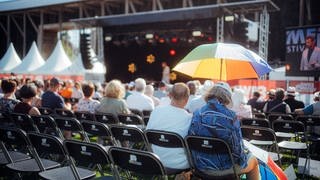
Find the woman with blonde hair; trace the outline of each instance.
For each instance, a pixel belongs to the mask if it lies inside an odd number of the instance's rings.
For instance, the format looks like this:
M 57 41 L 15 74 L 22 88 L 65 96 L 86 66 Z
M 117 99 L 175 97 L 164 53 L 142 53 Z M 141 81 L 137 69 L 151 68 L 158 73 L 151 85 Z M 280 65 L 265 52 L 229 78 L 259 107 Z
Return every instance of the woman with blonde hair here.
M 105 95 L 101 101 L 100 105 L 96 110 L 96 112 L 105 113 L 112 113 L 116 115 L 119 113 L 126 113 L 126 114 L 130 113 L 130 112 L 124 99 L 123 100 L 125 93 L 125 89 L 123 85 L 120 80 L 112 80 L 106 85 L 105 90 Z

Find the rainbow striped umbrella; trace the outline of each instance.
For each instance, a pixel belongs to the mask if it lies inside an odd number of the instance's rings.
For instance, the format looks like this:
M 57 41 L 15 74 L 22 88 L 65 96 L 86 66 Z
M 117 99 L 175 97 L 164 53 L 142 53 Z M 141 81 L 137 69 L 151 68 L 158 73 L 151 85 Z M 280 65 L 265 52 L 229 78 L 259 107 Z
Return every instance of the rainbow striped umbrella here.
M 173 70 L 187 75 L 193 78 L 201 78 L 221 80 L 225 81 L 230 80 L 236 79 L 257 78 L 271 71 L 272 69 L 265 60 L 251 50 L 247 49 L 242 46 L 237 44 L 217 43 L 211 44 L 204 44 L 199 46 L 194 49 L 177 64 L 173 69 Z

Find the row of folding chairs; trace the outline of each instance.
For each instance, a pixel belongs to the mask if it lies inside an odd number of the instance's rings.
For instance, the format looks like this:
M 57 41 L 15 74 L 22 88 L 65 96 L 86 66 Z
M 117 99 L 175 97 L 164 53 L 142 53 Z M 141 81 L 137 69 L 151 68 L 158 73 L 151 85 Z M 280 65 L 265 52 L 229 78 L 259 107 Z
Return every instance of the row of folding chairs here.
M 39 109 L 42 115 L 48 115 L 62 117 L 71 117 L 76 118 L 81 121 L 82 120 L 89 120 L 102 122 L 108 124 L 120 124 L 118 123 L 129 124 L 138 125 L 143 127 L 147 124 L 151 111 L 140 111 L 135 109 L 131 109 L 131 114 L 123 114 L 121 113 L 117 115 L 115 115 L 111 113 L 92 113 L 84 111 L 73 111 L 61 108 L 57 108 L 53 110 L 49 108 L 41 107 Z
M 124 176 L 127 179 L 132 179 L 132 173 L 143 174 L 144 179 L 147 175 L 156 176 L 160 176 L 165 179 L 170 175 L 174 175 L 183 171 L 164 167 L 157 155 L 151 152 L 127 148 L 112 146 L 107 149 L 100 144 L 73 140 L 62 140 L 54 136 L 40 133 L 32 132 L 26 133 L 22 130 L 17 128 L 0 128 L 0 137 L 2 153 L 7 161 L 0 163 L 21 176 L 27 173 L 35 173 L 44 179 L 59 179 L 63 178 L 70 179 L 87 179 L 95 177 L 98 171 L 102 177 L 105 175 L 105 167 L 109 168 L 109 171 L 115 179 L 119 179 Z M 177 134 L 163 131 L 147 130 L 145 133 L 149 142 L 164 147 L 180 147 L 179 143 L 186 150 L 186 154 L 189 158 L 194 175 L 206 179 L 214 178 L 200 170 L 196 169 L 193 164 L 192 153 L 197 152 L 208 153 L 213 154 L 217 153 L 228 154 L 233 165 L 229 174 L 222 176 L 225 178 L 239 179 L 239 172 L 236 171 L 232 153 L 227 143 L 220 139 L 203 137 L 187 136 L 184 140 Z M 24 146 L 26 150 L 19 152 L 16 147 Z

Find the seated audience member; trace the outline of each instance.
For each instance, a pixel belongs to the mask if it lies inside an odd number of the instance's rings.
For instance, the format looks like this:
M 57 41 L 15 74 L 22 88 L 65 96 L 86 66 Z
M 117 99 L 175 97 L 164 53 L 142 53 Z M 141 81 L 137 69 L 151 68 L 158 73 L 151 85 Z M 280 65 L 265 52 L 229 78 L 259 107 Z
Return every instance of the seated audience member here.
M 135 91 L 132 91 L 132 94 L 127 97 L 126 101 L 129 108 L 130 109 L 136 109 L 141 111 L 146 110 L 153 110 L 154 108 L 154 104 L 151 98 L 147 96 L 144 94 L 146 86 L 146 82 L 145 80 L 141 78 L 137 78 L 135 81 Z
M 185 109 L 188 109 L 190 102 L 194 99 L 201 96 L 197 95 L 196 94 L 197 88 L 195 83 L 194 81 L 190 81 L 186 83 L 188 84 L 187 85 L 190 91 L 190 95 L 188 99 L 188 101 L 185 107 Z
M 184 137 L 186 136 L 190 125 L 191 119 L 191 115 L 184 108 L 188 100 L 189 94 L 189 90 L 187 86 L 183 83 L 174 84 L 170 93 L 171 103 L 170 105 L 156 107 L 152 112 L 148 123 L 146 129 L 162 130 L 176 133 Z M 153 152 L 159 156 L 161 160 L 165 167 L 177 169 L 185 169 L 189 167 L 188 161 L 184 149 L 180 148 L 165 148 L 154 145 L 152 145 Z
M 245 96 L 244 91 L 242 89 L 236 88 L 233 93 L 232 96 L 232 108 L 231 108 L 236 114 L 238 118 L 238 119 L 247 118 L 252 118 L 252 110 L 251 106 L 246 104 L 247 100 Z
M 275 98 L 275 94 L 276 90 L 274 89 L 270 89 L 267 93 L 267 98 L 266 102 L 271 101 Z
M 163 97 L 166 97 L 167 95 L 167 88 L 165 83 L 161 81 L 158 83 L 158 86 L 155 92 L 154 91 L 154 96 L 160 99 Z
M 145 91 L 145 95 L 146 95 L 152 99 L 154 103 L 155 106 L 158 106 L 160 102 L 160 99 L 154 96 L 153 95 L 154 91 L 154 87 L 151 85 L 147 85 Z
M 1 84 L 1 88 L 3 93 L 3 97 L 0 98 L 0 111 L 8 113 L 13 112 L 14 108 L 20 101 L 15 98 L 15 93 L 17 86 L 16 82 L 12 80 L 10 80 L 4 79 L 6 80 L 2 80 Z
M 127 114 L 130 113 L 130 112 L 124 99 L 123 98 L 125 94 L 125 89 L 122 83 L 118 80 L 113 80 L 109 82 L 105 88 L 105 95 L 100 102 L 100 105 L 97 107 L 96 112 L 105 113 L 112 113 L 115 115 L 117 115 L 119 113 L 123 113 Z
M 186 108 L 190 113 L 194 113 L 195 111 L 199 109 L 205 105 L 206 105 L 206 102 L 204 96 L 206 95 L 207 91 L 211 89 L 213 87 L 214 83 L 210 80 L 206 80 L 199 90 L 199 92 L 200 96 L 198 96 L 190 101 L 191 102 L 187 104 Z
M 257 159 L 249 153 L 246 152 L 242 139 L 242 135 L 240 127 L 240 122 L 237 118 L 235 112 L 227 108 L 232 102 L 232 92 L 230 87 L 227 83 L 221 82 L 217 82 L 205 96 L 207 104 L 194 113 L 189 131 L 189 135 L 210 137 L 214 137 L 222 139 L 228 143 L 233 153 L 233 156 L 237 165 L 237 169 L 241 170 L 241 173 L 245 173 L 247 178 L 250 179 L 256 180 L 260 178 L 259 168 Z M 210 173 L 211 170 L 216 171 L 220 171 L 231 168 L 232 164 L 227 155 L 221 154 L 217 156 L 208 154 L 198 153 L 194 153 L 192 158 L 197 159 L 195 166 L 201 170 Z
M 75 103 L 74 110 L 77 111 L 86 111 L 92 113 L 94 113 L 99 105 L 100 105 L 100 101 L 96 100 L 95 101 L 92 97 L 94 93 L 94 85 L 91 83 L 85 83 L 83 84 L 82 85 L 82 89 L 84 97 L 85 98 L 80 99 L 78 103 L 76 105 Z
M 43 81 L 37 80 L 38 81 L 34 81 L 34 84 L 36 88 L 36 92 L 37 92 L 35 97 L 33 99 L 31 105 L 37 107 L 41 107 L 41 97 L 44 92 L 43 89 L 44 91 L 44 85 Z
M 314 103 L 309 105 L 304 108 L 297 109 L 294 111 L 296 114 L 313 115 L 320 115 L 320 91 L 319 91 L 315 93 L 314 94 Z
M 49 89 L 45 92 L 43 93 L 42 98 L 42 107 L 45 107 L 50 108 L 53 110 L 57 108 L 61 108 L 70 109 L 65 103 L 63 97 L 60 95 L 58 93 L 62 83 L 60 80 L 54 77 L 50 79 L 49 85 Z
M 280 88 L 277 88 L 275 92 L 275 96 L 273 100 L 267 101 L 263 109 L 263 112 L 268 113 L 281 113 L 285 114 L 287 113 L 291 113 L 290 106 L 283 101 L 285 94 L 285 93 L 284 89 Z
M 297 109 L 304 108 L 304 103 L 301 101 L 296 100 L 295 97 L 295 96 L 299 94 L 295 91 L 295 87 L 288 87 L 287 91 L 286 92 L 286 99 L 283 101 L 289 105 L 291 112 L 294 112 L 296 108 Z
M 252 98 L 248 100 L 247 104 L 251 106 L 253 111 L 254 111 L 258 112 L 263 110 L 263 107 L 265 103 L 260 97 L 261 96 L 260 92 L 256 91 L 253 93 L 253 97 Z
M 14 109 L 14 112 L 19 113 L 33 115 L 41 115 L 41 114 L 37 107 L 33 107 L 31 104 L 33 99 L 36 95 L 36 89 L 35 85 L 27 84 L 25 85 L 23 85 L 20 89 L 20 96 L 22 100 L 22 101 L 17 104 Z
M 73 89 L 72 87 L 72 91 L 71 98 L 73 98 L 78 99 L 78 100 L 84 97 L 83 91 L 82 91 L 80 82 L 75 82 Z

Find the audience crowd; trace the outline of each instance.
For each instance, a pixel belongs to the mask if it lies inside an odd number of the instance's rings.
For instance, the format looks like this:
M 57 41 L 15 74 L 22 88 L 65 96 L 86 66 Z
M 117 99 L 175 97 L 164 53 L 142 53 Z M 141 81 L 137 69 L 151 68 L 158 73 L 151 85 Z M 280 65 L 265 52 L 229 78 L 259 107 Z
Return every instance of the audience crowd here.
M 59 108 L 68 110 L 95 113 L 130 114 L 135 110 L 151 112 L 150 116 L 145 129 L 163 130 L 176 133 L 183 137 L 190 135 L 213 137 L 218 137 L 226 141 L 233 151 L 238 171 L 247 174 L 248 179 L 259 179 L 259 171 L 257 159 L 252 154 L 247 152 L 242 142 L 242 136 L 240 128 L 241 118 L 252 118 L 257 113 L 276 113 L 304 115 L 320 115 L 320 92 L 314 92 L 314 103 L 306 106 L 303 102 L 296 99 L 298 95 L 294 87 L 288 87 L 286 91 L 282 88 L 270 89 L 265 95 L 258 91 L 253 92 L 248 101 L 244 90 L 237 88 L 233 89 L 225 82 L 206 81 L 202 84 L 198 81 L 190 81 L 186 83 L 176 83 L 172 85 L 161 82 L 157 83 L 149 82 L 142 78 L 138 78 L 133 82 L 126 84 L 116 79 L 102 84 L 97 82 L 75 82 L 71 80 L 62 81 L 58 78 L 54 77 L 49 80 L 42 81 L 36 80 L 2 79 L 0 93 L 0 111 L 6 113 L 22 113 L 32 115 L 40 115 L 39 107 L 54 109 Z M 159 156 L 164 165 L 169 168 L 186 169 L 190 167 L 184 150 L 180 148 L 166 148 L 153 145 L 151 150 Z M 208 156 L 200 153 L 192 155 L 198 159 L 196 166 L 205 171 L 230 169 L 231 163 L 225 155 L 217 156 Z M 70 133 L 64 132 L 65 136 L 71 137 Z

